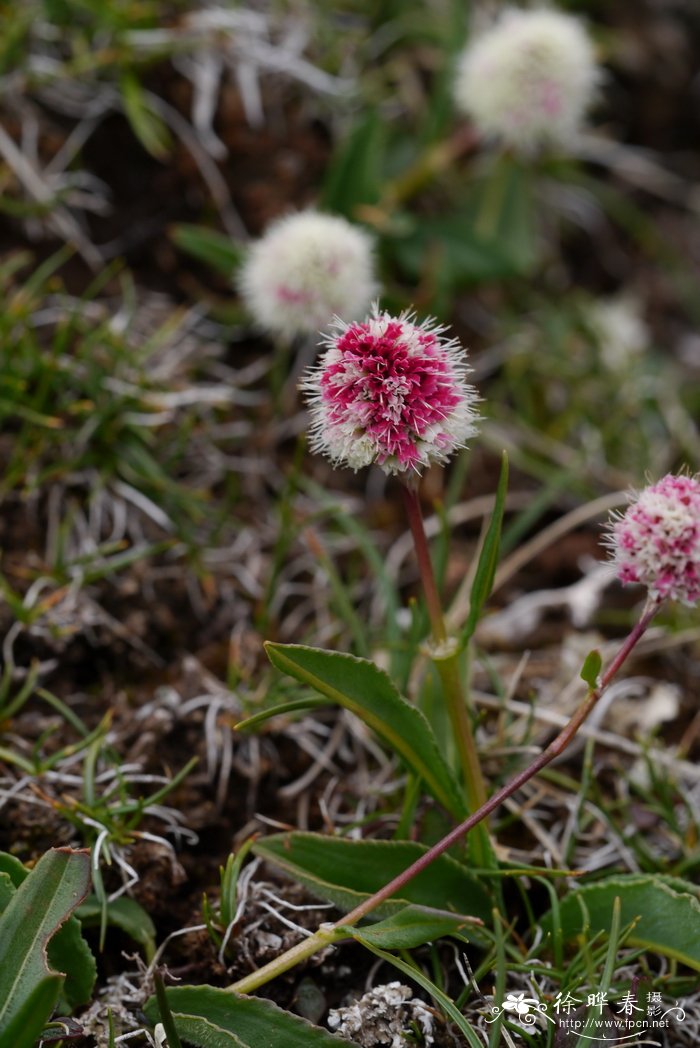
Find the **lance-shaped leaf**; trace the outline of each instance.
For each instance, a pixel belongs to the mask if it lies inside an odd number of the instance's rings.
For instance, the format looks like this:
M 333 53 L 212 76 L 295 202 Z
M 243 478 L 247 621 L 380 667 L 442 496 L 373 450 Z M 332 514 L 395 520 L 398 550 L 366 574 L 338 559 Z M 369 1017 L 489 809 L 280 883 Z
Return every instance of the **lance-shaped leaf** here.
M 370 661 L 346 654 L 299 645 L 283 645 L 267 642 L 265 646 L 269 659 L 274 666 L 302 683 L 306 684 L 330 701 L 352 711 L 373 729 L 422 781 L 435 798 L 458 819 L 466 816 L 465 803 L 458 785 L 440 750 L 430 725 L 423 713 L 402 698 L 389 677 Z
M 454 935 L 466 930 L 474 921 L 458 915 L 438 912 L 415 906 L 406 906 L 394 915 L 379 922 L 364 927 L 340 926 L 338 930 L 347 932 L 348 936 L 363 944 L 386 949 L 412 949 L 445 936 Z
M 319 897 L 332 902 L 342 909 L 350 910 L 373 894 L 406 869 L 428 850 L 424 845 L 408 841 L 352 840 L 305 832 L 274 834 L 253 844 L 253 851 L 284 871 Z M 442 912 L 449 911 L 489 920 L 492 903 L 483 887 L 464 865 L 445 854 L 432 862 L 429 868 L 416 876 L 401 889 L 399 896 L 385 901 L 373 913 L 378 917 L 392 916 L 408 903 Z
M 235 995 L 229 991 L 208 986 L 188 987 L 168 988 L 166 995 L 178 1033 L 185 1040 L 198 1048 L 338 1048 L 339 1043 L 353 1048 L 354 1042 L 342 1041 L 303 1019 L 284 1011 L 269 1000 Z M 156 997 L 150 999 L 144 1010 L 150 1022 L 154 1024 L 160 1020 Z
M 0 919 L 0 1044 L 16 1044 L 9 1037 L 8 1031 L 15 1031 L 20 1018 L 37 1020 L 40 1032 L 58 996 L 63 980 L 63 973 L 51 971 L 47 961 L 48 943 L 87 893 L 90 882 L 90 852 L 65 849 L 51 849 L 45 854 L 12 895 Z

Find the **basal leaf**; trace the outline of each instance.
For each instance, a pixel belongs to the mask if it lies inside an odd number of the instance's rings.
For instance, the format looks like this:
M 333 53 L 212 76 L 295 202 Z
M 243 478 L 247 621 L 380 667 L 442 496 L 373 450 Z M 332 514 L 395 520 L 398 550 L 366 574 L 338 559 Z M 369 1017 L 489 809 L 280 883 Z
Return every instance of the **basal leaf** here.
M 46 1022 L 54 1007 L 61 987 L 61 976 L 57 974 L 43 976 L 33 988 L 20 1006 L 0 1029 L 0 1045 L 4 1048 L 34 1048 L 44 1029 Z
M 121 929 L 144 948 L 147 959 L 152 959 L 155 949 L 156 929 L 148 913 L 135 900 L 122 896 L 106 903 L 107 925 L 112 925 Z M 102 918 L 102 903 L 97 896 L 90 894 L 77 910 L 76 915 L 85 926 L 100 926 Z
M 177 247 L 210 266 L 226 277 L 231 277 L 239 266 L 244 256 L 244 248 L 229 236 L 214 230 L 201 226 L 189 224 L 179 224 L 172 229 L 171 236 Z
M 620 899 L 620 920 L 623 927 L 635 923 L 626 941 L 630 944 L 643 947 L 656 953 L 676 959 L 700 972 L 700 902 L 694 893 L 698 890 L 689 884 L 683 892 L 683 882 L 675 878 L 633 874 L 609 878 L 594 884 L 578 887 L 560 902 L 560 921 L 565 938 L 574 939 L 583 930 L 585 921 L 584 912 L 588 912 L 590 933 L 609 932 L 615 899 Z M 551 915 L 546 916 L 542 926 L 546 932 L 551 929 Z
M 440 751 L 430 725 L 423 713 L 403 699 L 388 676 L 370 661 L 345 654 L 299 645 L 284 645 L 267 642 L 265 646 L 270 661 L 279 669 L 312 688 L 326 698 L 356 714 L 386 742 L 423 781 L 426 787 L 440 803 L 460 820 L 467 814 L 460 789 Z
M 347 931 L 348 935 L 361 943 L 385 949 L 411 949 L 448 935 L 460 932 L 470 923 L 467 918 L 446 913 L 442 914 L 417 906 L 406 906 L 395 914 L 386 919 L 368 926 L 340 928 Z
M 329 167 L 322 193 L 322 206 L 330 211 L 353 218 L 358 205 L 376 203 L 380 197 L 384 183 L 382 170 L 386 139 L 386 125 L 376 109 L 370 109 L 364 118 L 352 131 Z
M 70 916 L 50 941 L 47 950 L 48 961 L 52 968 L 66 975 L 60 994 L 59 1007 L 71 1010 L 77 1006 L 88 1002 L 91 998 L 97 972 L 94 956 L 81 934 L 81 924 L 76 916 Z M 13 856 L 6 853 L 0 853 L 0 914 L 5 908 L 8 899 L 3 893 L 2 878 L 8 878 L 13 886 L 13 891 L 21 885 L 30 874 L 30 870 Z
M 48 1017 L 61 985 L 63 973 L 51 971 L 47 963 L 46 949 L 49 942 L 87 892 L 90 880 L 90 856 L 88 851 L 74 851 L 66 848 L 49 850 L 17 888 L 0 918 L 0 1043 L 13 1043 L 4 1038 L 8 1029 L 13 1029 L 18 1015 L 24 1014 L 28 1002 L 36 997 L 42 1002 L 42 1010 L 49 1000 L 48 1011 L 39 1010 L 38 1004 L 33 1012 L 42 1027 Z
M 0 852 L 0 872 L 7 875 L 15 888 L 19 886 L 30 872 L 20 860 L 8 853 L 4 852 Z
M 409 866 L 428 850 L 425 846 L 412 842 L 375 840 L 357 841 L 304 832 L 293 832 L 268 836 L 252 845 L 255 852 L 303 884 L 318 897 L 334 903 L 340 908 L 349 910 L 378 890 Z M 391 916 L 408 903 L 441 911 L 442 916 L 447 911 L 489 920 L 492 904 L 486 892 L 465 866 L 448 856 L 442 855 L 431 864 L 429 869 L 413 878 L 402 890 L 400 897 L 386 901 L 373 912 L 379 917 Z
M 97 974 L 97 967 L 93 953 L 81 933 L 81 925 L 77 917 L 71 916 L 63 925 L 49 943 L 47 953 L 49 962 L 52 968 L 66 974 L 59 999 L 58 1006 L 62 1012 L 69 1012 L 78 1006 L 90 1002 Z
M 125 72 L 122 76 L 120 86 L 124 112 L 133 131 L 145 149 L 156 159 L 162 160 L 166 158 L 171 145 L 171 136 L 166 124 L 153 110 L 137 77 L 131 72 Z
M 168 988 L 166 995 L 180 1036 L 198 1048 L 294 1048 L 338 1048 L 338 1038 L 298 1017 L 285 1011 L 266 999 L 236 995 L 229 991 L 208 986 L 186 987 Z M 152 997 L 145 1007 L 146 1015 L 152 1024 L 160 1020 L 156 999 Z M 339 1042 L 352 1046 L 354 1042 Z
M 2 914 L 16 890 L 11 879 L 8 874 L 0 871 L 0 914 Z

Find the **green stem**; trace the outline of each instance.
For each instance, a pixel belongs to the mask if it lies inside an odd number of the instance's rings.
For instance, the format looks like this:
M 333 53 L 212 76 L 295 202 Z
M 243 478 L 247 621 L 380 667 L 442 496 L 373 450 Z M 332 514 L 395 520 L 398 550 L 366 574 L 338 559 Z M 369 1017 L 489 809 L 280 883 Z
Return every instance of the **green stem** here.
M 474 812 L 486 802 L 487 794 L 472 729 L 471 717 L 465 701 L 460 672 L 459 657 L 455 650 L 446 658 L 432 658 L 441 681 L 452 726 L 459 750 L 469 809 Z
M 416 555 L 430 620 L 433 644 L 431 657 L 440 679 L 447 709 L 458 750 L 469 810 L 474 812 L 485 803 L 487 795 L 472 729 L 470 714 L 466 704 L 460 673 L 458 647 L 456 640 L 449 638 L 445 625 L 440 598 L 435 578 L 418 495 L 415 487 L 403 484 L 402 489 L 407 517 L 414 542 Z M 472 856 L 479 867 L 489 866 L 483 848 L 479 848 L 479 856 Z
M 405 172 L 388 184 L 378 208 L 391 212 L 422 190 L 444 171 L 449 169 L 459 158 L 475 151 L 479 144 L 478 136 L 471 125 L 461 124 L 450 138 L 428 147 Z
M 243 994 L 249 994 L 271 980 L 335 942 L 343 938 L 347 938 L 347 933 L 340 933 L 334 924 L 322 924 L 316 933 L 300 942 L 280 956 L 227 988 L 230 991 Z
M 648 627 L 660 606 L 660 602 L 649 601 L 640 619 L 623 643 L 595 688 L 590 688 L 584 700 L 558 735 L 533 762 L 487 800 L 485 804 L 452 830 L 408 868 L 334 924 L 325 924 L 313 935 L 264 967 L 229 987 L 233 992 L 248 993 L 327 946 L 347 936 L 339 929 L 356 924 L 388 899 L 399 894 L 407 883 L 429 867 L 433 861 L 464 837 L 479 823 L 566 749 Z

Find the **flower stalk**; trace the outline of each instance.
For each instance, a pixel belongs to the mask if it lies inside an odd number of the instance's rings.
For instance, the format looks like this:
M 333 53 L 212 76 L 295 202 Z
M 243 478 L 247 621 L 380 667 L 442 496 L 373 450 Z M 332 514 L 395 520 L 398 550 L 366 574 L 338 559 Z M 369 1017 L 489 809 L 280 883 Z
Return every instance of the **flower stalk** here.
M 432 641 L 430 655 L 440 679 L 447 710 L 458 750 L 469 810 L 476 811 L 486 802 L 487 794 L 472 729 L 470 712 L 467 707 L 461 679 L 459 661 L 459 646 L 457 640 L 448 636 L 429 550 L 419 498 L 415 485 L 404 482 L 402 489 L 405 508 L 414 544 L 418 566 L 431 625 Z M 477 864 L 481 866 L 488 865 L 485 860 L 486 856 L 481 854 Z

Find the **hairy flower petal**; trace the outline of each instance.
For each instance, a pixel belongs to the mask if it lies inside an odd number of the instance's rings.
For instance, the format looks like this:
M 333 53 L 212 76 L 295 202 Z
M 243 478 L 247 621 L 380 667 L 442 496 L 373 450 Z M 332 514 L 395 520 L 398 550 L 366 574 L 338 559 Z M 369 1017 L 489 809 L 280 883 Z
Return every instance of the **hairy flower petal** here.
M 334 464 L 358 469 L 376 462 L 386 473 L 420 472 L 431 463 L 444 463 L 475 431 L 477 392 L 466 381 L 468 369 L 465 352 L 456 340 L 444 338 L 444 329 L 427 320 L 419 324 L 411 312 L 395 317 L 376 309 L 365 321 L 348 324 L 339 321 L 325 341 L 326 349 L 317 365 L 309 371 L 300 384 L 310 404 L 312 448 L 327 455 Z
M 607 539 L 618 576 L 623 583 L 639 583 L 647 586 L 653 599 L 673 599 L 692 606 L 700 600 L 700 480 L 694 476 L 668 474 L 659 481 L 643 490 L 624 513 L 613 519 Z

